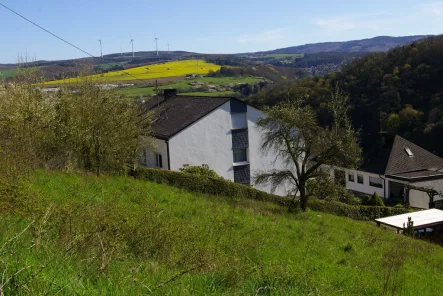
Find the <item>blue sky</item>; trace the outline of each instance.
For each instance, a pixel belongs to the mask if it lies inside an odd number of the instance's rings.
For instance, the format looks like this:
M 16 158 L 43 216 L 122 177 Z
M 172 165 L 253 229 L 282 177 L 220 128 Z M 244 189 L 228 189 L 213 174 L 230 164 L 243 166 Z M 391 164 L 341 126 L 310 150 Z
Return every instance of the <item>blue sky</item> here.
M 94 55 L 100 55 L 98 39 L 102 37 L 104 54 L 120 52 L 120 46 L 126 51 L 130 51 L 130 37 L 135 39 L 135 51 L 155 49 L 154 36 L 159 37 L 159 50 L 166 50 L 169 41 L 171 50 L 183 50 L 207 53 L 233 53 L 265 50 L 316 42 L 353 40 L 383 35 L 399 36 L 425 34 L 443 34 L 443 1 L 409 0 L 377 0 L 367 1 L 353 0 L 333 1 L 319 0 L 315 1 L 281 0 L 266 1 L 260 0 L 249 1 L 235 0 L 214 1 L 202 0 L 165 0 L 161 1 L 139 0 L 124 1 L 116 0 L 0 0 L 4 4 Z M 0 6 L 0 63 L 16 62 L 19 56 L 40 60 L 49 60 L 75 58 L 85 56 L 81 52 L 65 44 L 21 19 Z

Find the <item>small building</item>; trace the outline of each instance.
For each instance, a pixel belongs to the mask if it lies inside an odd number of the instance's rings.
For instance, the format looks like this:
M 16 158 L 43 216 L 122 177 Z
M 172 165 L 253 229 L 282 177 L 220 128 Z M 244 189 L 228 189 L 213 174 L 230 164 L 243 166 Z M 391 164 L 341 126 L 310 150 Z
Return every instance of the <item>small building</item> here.
M 260 190 L 271 192 L 271 187 L 258 187 L 253 184 L 253 176 L 258 172 L 284 168 L 286 166 L 270 153 L 263 153 L 261 149 L 262 141 L 262 135 L 257 126 L 256 121 L 265 115 L 262 111 L 235 98 L 194 96 L 177 95 L 176 90 L 165 90 L 163 95 L 155 97 L 144 104 L 147 109 L 155 112 L 156 116 L 153 122 L 153 135 L 155 139 L 155 148 L 151 151 L 145 151 L 146 167 L 178 171 L 186 164 L 193 166 L 207 165 L 219 175 L 224 178 L 242 184 L 251 185 Z M 287 189 L 282 185 L 273 193 L 286 196 Z
M 439 203 L 442 198 L 441 193 L 443 190 L 443 159 L 413 143 L 397 135 L 393 136 L 385 135 L 381 146 L 373 149 L 370 153 L 366 153 L 362 166 L 356 170 L 334 169 L 332 172 L 334 179 L 344 183 L 348 189 L 352 191 L 358 196 L 377 193 L 381 197 L 387 202 L 392 204 L 397 203 L 404 203 L 408 204 L 412 207 L 426 209 L 435 207 L 435 203 Z

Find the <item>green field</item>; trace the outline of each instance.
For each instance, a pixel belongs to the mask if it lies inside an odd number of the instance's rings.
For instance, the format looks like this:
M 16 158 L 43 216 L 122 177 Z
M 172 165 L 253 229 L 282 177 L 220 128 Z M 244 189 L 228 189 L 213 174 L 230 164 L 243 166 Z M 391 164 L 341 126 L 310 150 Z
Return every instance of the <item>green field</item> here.
M 198 83 L 207 85 L 222 86 L 227 86 L 235 84 L 254 84 L 258 83 L 263 80 L 261 78 L 244 76 L 246 77 L 205 77 L 193 79 L 189 79 L 182 80 L 167 84 L 159 86 L 159 89 L 177 89 L 181 92 L 187 93 L 193 89 L 197 88 L 197 86 L 190 85 L 190 83 Z M 119 91 L 123 94 L 128 96 L 145 95 L 151 95 L 155 94 L 155 87 L 146 87 L 134 86 L 136 87 L 123 88 Z M 216 95 L 221 95 L 222 93 L 231 94 L 235 93 L 229 87 L 223 91 L 218 91 L 213 93 L 209 92 L 198 92 L 203 94 L 214 95 L 214 93 L 219 93 Z M 196 92 L 192 92 L 194 95 Z
M 16 75 L 18 70 L 16 69 L 3 69 L 1 70 L 0 71 L 0 79 L 3 78 L 8 78 L 12 77 Z
M 164 63 L 152 64 L 126 69 L 123 71 L 113 71 L 101 74 L 88 75 L 88 78 L 102 82 L 134 81 L 135 80 L 150 80 L 158 78 L 163 78 L 183 76 L 187 74 L 197 74 L 202 75 L 207 74 L 210 70 L 215 71 L 220 69 L 220 66 L 212 63 L 208 63 L 204 60 L 182 60 L 178 61 L 173 61 Z M 54 85 L 68 83 L 74 83 L 79 79 L 75 78 L 67 78 L 69 79 L 50 81 L 44 83 L 48 85 Z
M 263 295 L 440 295 L 443 278 L 443 251 L 441 247 L 413 239 L 376 227 L 373 222 L 361 222 L 313 211 L 305 213 L 291 214 L 279 206 L 259 202 L 191 193 L 172 187 L 124 177 L 96 177 L 80 174 L 47 173 L 42 171 L 35 174 L 12 199 L 0 199 L 0 272 L 4 280 L 0 283 L 5 295 Z

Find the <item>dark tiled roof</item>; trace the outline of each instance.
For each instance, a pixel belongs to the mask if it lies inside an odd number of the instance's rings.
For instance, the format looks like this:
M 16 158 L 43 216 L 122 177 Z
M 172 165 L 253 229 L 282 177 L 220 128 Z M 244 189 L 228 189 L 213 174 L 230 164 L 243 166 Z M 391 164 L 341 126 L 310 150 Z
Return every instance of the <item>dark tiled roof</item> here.
M 200 119 L 209 113 L 230 100 L 228 97 L 212 97 L 190 96 L 173 96 L 166 99 L 162 96 L 157 96 L 145 103 L 145 108 L 156 112 L 155 119 L 152 127 L 154 136 L 163 139 L 168 139 Z
M 385 175 L 390 175 L 408 172 L 413 172 L 413 171 L 438 169 L 443 168 L 443 159 L 437 156 L 413 143 L 399 136 L 396 136 L 390 153 L 389 160 L 386 167 Z M 409 148 L 413 155 L 412 157 L 409 156 L 405 149 Z
M 390 144 L 386 144 L 364 155 L 364 161 L 360 169 L 363 171 L 384 175 L 394 175 L 419 171 L 425 171 L 443 168 L 443 159 L 437 156 L 413 143 L 397 135 Z M 413 155 L 411 158 L 405 150 L 405 148 L 409 148 Z

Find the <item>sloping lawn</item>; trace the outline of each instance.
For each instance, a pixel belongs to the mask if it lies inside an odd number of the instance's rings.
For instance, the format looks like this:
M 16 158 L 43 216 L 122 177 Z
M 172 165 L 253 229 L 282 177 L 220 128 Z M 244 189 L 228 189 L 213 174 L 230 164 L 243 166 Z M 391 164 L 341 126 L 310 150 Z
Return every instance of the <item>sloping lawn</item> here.
M 253 201 L 192 194 L 173 187 L 122 177 L 96 177 L 78 174 L 49 173 L 40 171 L 21 189 L 22 195 L 14 201 L 15 211 L 0 211 L 0 272 L 5 274 L 4 294 L 113 295 L 209 295 L 382 295 L 440 295 L 443 278 L 443 251 L 441 247 L 405 237 L 377 227 L 371 222 L 361 222 L 312 211 L 306 213 L 290 214 L 278 206 Z

